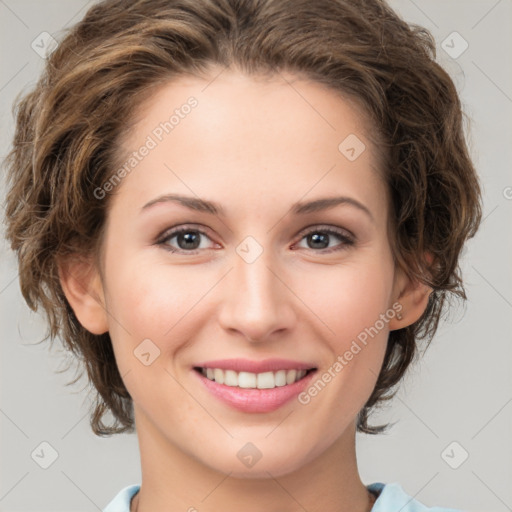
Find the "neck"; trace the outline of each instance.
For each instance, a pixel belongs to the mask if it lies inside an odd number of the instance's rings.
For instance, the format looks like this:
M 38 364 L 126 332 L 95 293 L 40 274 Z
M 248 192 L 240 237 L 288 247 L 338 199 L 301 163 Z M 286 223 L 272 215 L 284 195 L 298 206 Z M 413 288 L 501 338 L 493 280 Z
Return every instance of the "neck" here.
M 258 512 L 262 510 L 279 510 L 283 512 L 315 511 L 330 512 L 369 512 L 375 500 L 361 481 L 358 473 L 355 449 L 355 424 L 351 425 L 328 449 L 291 472 L 276 477 L 270 471 L 258 478 L 234 476 L 233 472 L 223 473 L 214 469 L 181 450 L 160 432 L 148 419 L 139 412 L 136 417 L 137 431 L 141 456 L 142 476 L 141 488 L 132 501 L 131 512 L 148 512 L 153 510 L 214 512 L 220 510 L 224 512 L 236 512 L 243 506 L 245 512 Z

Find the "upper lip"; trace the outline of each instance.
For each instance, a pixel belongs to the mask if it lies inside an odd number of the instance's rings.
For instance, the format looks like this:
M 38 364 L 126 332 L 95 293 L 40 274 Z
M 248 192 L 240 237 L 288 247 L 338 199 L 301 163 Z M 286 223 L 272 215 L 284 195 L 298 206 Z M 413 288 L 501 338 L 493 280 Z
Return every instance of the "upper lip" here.
M 298 370 L 307 370 L 316 368 L 314 364 L 301 362 L 287 359 L 267 359 L 259 361 L 238 358 L 236 359 L 226 359 L 202 362 L 195 365 L 193 367 L 206 368 L 216 368 L 226 370 L 231 370 L 239 372 L 262 373 L 272 371 L 297 369 Z

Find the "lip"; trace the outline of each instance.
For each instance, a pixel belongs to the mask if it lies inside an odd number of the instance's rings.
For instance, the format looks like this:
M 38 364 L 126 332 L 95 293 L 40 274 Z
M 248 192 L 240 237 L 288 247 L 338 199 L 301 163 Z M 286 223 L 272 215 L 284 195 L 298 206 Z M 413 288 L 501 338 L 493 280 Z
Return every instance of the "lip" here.
M 316 370 L 312 371 L 307 374 L 300 380 L 292 384 L 270 389 L 251 389 L 227 386 L 216 382 L 209 379 L 196 370 L 192 370 L 192 373 L 196 375 L 207 391 L 217 399 L 231 407 L 246 413 L 268 413 L 276 410 L 283 406 L 302 392 L 305 388 L 309 386 L 313 377 L 317 372 Z M 297 367 L 287 368 L 292 369 Z
M 209 368 L 218 368 L 224 370 L 232 370 L 238 372 L 263 373 L 268 371 L 289 370 L 293 369 L 302 370 L 309 370 L 318 367 L 313 363 L 307 363 L 286 359 L 280 359 L 276 358 L 257 361 L 240 358 L 235 359 L 226 359 L 202 362 L 194 365 L 194 367 Z

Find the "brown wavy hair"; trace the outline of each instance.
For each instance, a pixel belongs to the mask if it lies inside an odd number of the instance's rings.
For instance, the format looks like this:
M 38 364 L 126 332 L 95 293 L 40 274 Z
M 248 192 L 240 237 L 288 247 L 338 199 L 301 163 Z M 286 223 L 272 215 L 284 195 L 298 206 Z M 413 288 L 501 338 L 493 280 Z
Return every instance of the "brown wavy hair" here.
M 383 432 L 389 425 L 369 426 L 369 412 L 395 395 L 400 380 L 418 352 L 418 340 L 425 340 L 428 347 L 450 296 L 467 300 L 458 263 L 464 242 L 475 234 L 481 220 L 481 193 L 478 178 L 468 153 L 464 135 L 463 114 L 457 92 L 448 74 L 435 61 L 435 40 L 425 28 L 404 22 L 383 0 L 105 0 L 90 7 L 83 20 L 70 29 L 49 58 L 37 85 L 17 99 L 13 111 L 17 121 L 12 149 L 6 161 L 8 192 L 6 204 L 7 236 L 18 258 L 21 290 L 30 309 L 44 308 L 50 329 L 45 339 L 59 337 L 86 373 L 95 393 L 89 422 L 95 434 L 104 436 L 134 430 L 133 403 L 117 368 L 109 334 L 94 335 L 81 326 L 64 296 L 58 276 L 58 258 L 71 254 L 96 254 L 106 217 L 109 197 L 98 199 L 93 191 L 109 179 L 119 164 L 115 153 L 122 136 L 128 132 L 134 111 L 157 86 L 182 75 L 204 76 L 214 66 L 239 69 L 249 74 L 289 71 L 320 83 L 356 101 L 366 113 L 379 136 L 385 178 L 390 191 L 393 253 L 397 264 L 410 276 L 433 288 L 425 312 L 415 324 L 390 332 L 383 364 L 374 390 L 357 418 L 357 431 L 373 434 Z M 114 417 L 113 425 L 104 424 L 103 417 L 110 411 Z M 427 252 L 433 256 L 431 263 L 424 257 Z

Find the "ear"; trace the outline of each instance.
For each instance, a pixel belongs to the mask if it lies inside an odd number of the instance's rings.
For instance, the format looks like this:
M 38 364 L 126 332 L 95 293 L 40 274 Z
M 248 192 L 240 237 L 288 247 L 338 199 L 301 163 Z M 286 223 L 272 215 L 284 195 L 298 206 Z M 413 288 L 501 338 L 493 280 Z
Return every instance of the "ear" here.
M 423 314 L 427 308 L 429 297 L 432 292 L 432 288 L 421 282 L 415 279 L 409 278 L 401 268 L 397 268 L 393 292 L 395 306 L 393 308 L 397 313 L 389 322 L 389 326 L 390 330 L 397 330 L 409 326 L 418 320 Z M 432 255 L 427 254 L 426 258 L 430 263 L 432 260 Z
M 60 260 L 58 265 L 59 271 L 59 278 L 64 294 L 81 325 L 91 333 L 99 335 L 108 331 L 108 317 L 105 304 L 103 287 L 98 269 L 94 263 L 89 259 L 73 255 Z

